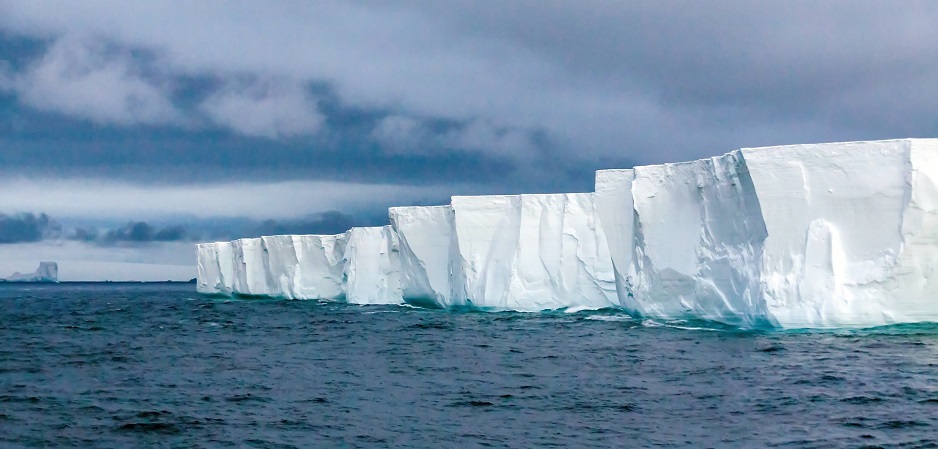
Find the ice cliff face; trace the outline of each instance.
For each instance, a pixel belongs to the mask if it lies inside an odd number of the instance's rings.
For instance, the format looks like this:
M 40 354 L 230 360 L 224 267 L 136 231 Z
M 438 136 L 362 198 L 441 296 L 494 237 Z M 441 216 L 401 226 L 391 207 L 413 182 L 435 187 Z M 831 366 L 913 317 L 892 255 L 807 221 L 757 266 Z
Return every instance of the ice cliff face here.
M 196 245 L 197 253 L 197 291 L 206 294 L 211 294 L 230 293 L 230 290 L 225 289 L 220 272 L 220 265 L 217 247 L 218 243 L 201 243 Z
M 519 310 L 618 306 L 638 316 L 661 318 L 699 318 L 743 326 L 815 327 L 860 326 L 938 320 L 938 166 L 938 139 L 903 140 L 790 146 L 744 149 L 697 161 L 596 172 L 596 193 L 457 197 L 448 206 L 392 208 L 389 212 L 391 226 L 353 229 L 340 236 L 277 236 L 198 245 L 200 293 L 275 296 L 300 299 L 332 299 L 361 304 L 406 302 L 435 307 L 465 306 Z
M 433 307 L 447 307 L 465 305 L 466 301 L 463 271 L 456 233 L 453 208 L 449 206 L 433 206 L 429 207 L 396 207 L 389 209 L 389 216 L 393 230 L 398 236 L 400 251 L 402 295 L 407 301 L 415 304 Z
M 293 237 L 289 235 L 261 236 L 261 243 L 266 261 L 261 265 L 264 267 L 265 281 L 267 292 L 266 296 L 281 297 L 294 300 L 294 283 L 296 276 L 296 269 L 299 265 Z
M 792 146 L 741 150 L 752 175 L 755 194 L 760 201 L 767 232 L 760 279 L 769 316 L 785 327 L 872 325 L 938 319 L 938 289 L 934 282 L 938 258 L 938 196 L 935 185 L 938 180 L 938 140 L 912 140 Z
M 239 295 L 250 296 L 271 296 L 271 291 L 268 284 L 267 267 L 267 253 L 263 247 L 261 238 L 246 238 L 231 242 L 234 260 L 233 267 L 233 283 L 232 292 Z
M 612 262 L 604 234 L 598 223 L 592 194 L 544 194 L 491 197 L 452 197 L 452 207 L 455 213 L 455 228 L 465 284 L 466 299 L 469 304 L 480 307 L 520 310 L 539 310 L 572 307 L 602 308 L 614 305 L 616 296 Z
M 766 324 L 784 327 L 867 326 L 938 319 L 934 277 L 938 264 L 938 191 L 938 140 L 907 140 L 808 145 L 744 149 L 719 157 L 693 162 L 597 172 L 596 199 L 615 265 L 619 305 L 637 314 L 655 317 L 693 317 L 749 326 Z
M 389 226 L 369 228 L 353 228 L 343 235 L 282 235 L 240 239 L 229 242 L 203 243 L 197 245 L 198 261 L 197 289 L 200 293 L 213 295 L 259 297 L 276 297 L 290 299 L 343 300 L 358 304 L 397 304 L 403 302 L 400 275 L 401 267 L 397 234 Z
M 640 315 L 667 318 L 691 317 L 724 321 L 744 325 L 756 325 L 765 319 L 764 303 L 758 299 L 760 289 L 758 264 L 761 260 L 766 231 L 745 162 L 737 151 L 720 157 L 684 163 L 642 167 L 631 170 L 601 171 L 597 173 L 597 198 L 605 231 L 613 244 L 619 305 Z
M 344 233 L 340 235 L 299 235 L 289 236 L 292 240 L 292 247 L 295 252 L 296 265 L 293 267 L 292 294 L 286 298 L 303 299 L 338 300 L 344 299 L 345 295 L 344 267 L 345 269 L 344 257 L 347 237 Z
M 197 245 L 198 259 L 197 290 L 202 294 L 282 297 L 289 299 L 341 300 L 345 298 L 344 257 L 346 234 L 338 235 L 286 235 L 263 237 L 256 239 L 241 239 L 228 242 L 203 243 Z
M 403 302 L 401 279 L 401 265 L 397 235 L 393 231 L 390 226 L 378 227 L 352 228 L 348 233 L 348 241 L 345 253 L 345 277 L 347 284 L 347 302 L 355 304 L 398 304 Z

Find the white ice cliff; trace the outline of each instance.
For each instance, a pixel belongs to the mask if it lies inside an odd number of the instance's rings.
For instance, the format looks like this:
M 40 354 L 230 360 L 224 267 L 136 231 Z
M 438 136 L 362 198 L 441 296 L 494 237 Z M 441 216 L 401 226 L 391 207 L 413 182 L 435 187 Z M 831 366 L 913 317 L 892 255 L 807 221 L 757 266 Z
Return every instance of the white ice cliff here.
M 608 233 L 616 269 L 619 302 L 622 307 L 640 315 L 667 318 L 693 317 L 749 325 L 761 324 L 765 317 L 764 302 L 759 300 L 759 265 L 766 232 L 745 163 L 737 151 L 720 157 L 684 163 L 637 167 L 633 170 L 598 171 L 596 193 L 604 230 Z
M 544 309 L 620 307 L 637 316 L 657 318 L 699 318 L 741 326 L 814 327 L 870 326 L 938 319 L 938 185 L 938 138 L 806 145 L 743 149 L 703 160 L 596 172 L 596 193 L 455 197 L 448 206 L 390 208 L 390 227 L 355 228 L 339 236 L 276 236 L 197 245 L 200 293 L 336 300 L 359 304 L 395 304 L 403 302 L 434 307 L 464 306 L 531 311 Z
M 345 234 L 339 235 L 299 235 L 289 236 L 292 240 L 292 248 L 295 252 L 296 265 L 293 267 L 292 290 L 290 295 L 284 295 L 288 298 L 330 300 L 342 300 L 345 296 L 344 268 L 345 269 L 344 257 L 347 238 Z
M 742 325 L 767 324 L 784 327 L 868 326 L 938 319 L 938 291 L 932 282 L 938 263 L 938 194 L 934 183 L 938 178 L 938 139 L 913 139 L 889 141 L 787 146 L 738 150 L 723 156 L 693 162 L 597 172 L 597 201 L 615 264 L 620 305 L 639 315 L 670 318 L 694 317 Z
M 935 275 L 938 266 L 938 139 L 911 139 L 905 140 L 817 145 L 805 145 L 741 150 L 749 168 L 767 232 L 760 276 L 769 317 L 783 327 L 873 325 L 938 319 L 938 286 Z
M 480 307 L 519 310 L 540 310 L 573 307 L 599 308 L 614 306 L 616 295 L 612 263 L 604 234 L 599 226 L 593 203 L 593 193 L 501 196 L 452 197 L 452 207 L 455 213 L 455 226 L 468 303 Z
M 263 247 L 261 238 L 246 238 L 232 242 L 233 261 L 233 281 L 232 292 L 239 295 L 250 296 L 271 296 L 271 291 L 268 284 L 267 265 L 267 253 Z
M 389 209 L 389 216 L 392 227 L 398 237 L 400 250 L 402 295 L 407 301 L 415 304 L 436 307 L 447 307 L 465 305 L 465 293 L 462 266 L 456 234 L 453 209 L 449 206 L 432 206 L 428 207 L 394 207 Z
M 220 272 L 219 254 L 217 248 L 220 243 L 201 243 L 196 245 L 197 251 L 197 290 L 202 293 L 208 293 L 225 294 L 230 293 L 230 289 L 226 288 Z
M 352 228 L 348 233 L 348 241 L 345 253 L 345 275 L 347 291 L 347 302 L 355 304 L 398 304 L 403 302 L 401 279 L 401 266 L 397 234 L 388 226 L 382 227 L 372 227 Z

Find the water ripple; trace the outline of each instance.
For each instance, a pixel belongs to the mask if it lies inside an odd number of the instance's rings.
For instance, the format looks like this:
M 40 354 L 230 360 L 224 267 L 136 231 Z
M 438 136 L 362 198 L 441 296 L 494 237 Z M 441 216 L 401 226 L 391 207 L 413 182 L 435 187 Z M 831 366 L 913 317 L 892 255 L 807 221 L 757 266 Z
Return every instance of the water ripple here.
M 363 307 L 312 301 L 229 300 L 194 296 L 189 285 L 90 285 L 0 287 L 0 447 L 166 447 L 302 448 L 311 447 L 795 447 L 938 447 L 938 324 L 899 325 L 865 330 L 790 331 L 786 332 L 742 331 L 714 323 L 677 320 L 639 320 L 615 310 L 570 310 L 544 314 L 421 309 L 397 306 Z

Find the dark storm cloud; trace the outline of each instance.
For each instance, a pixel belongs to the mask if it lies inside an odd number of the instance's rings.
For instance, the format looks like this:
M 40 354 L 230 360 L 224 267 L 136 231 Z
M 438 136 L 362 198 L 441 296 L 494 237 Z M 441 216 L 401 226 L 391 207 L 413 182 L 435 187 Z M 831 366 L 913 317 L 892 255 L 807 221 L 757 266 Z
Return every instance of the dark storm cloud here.
M 193 240 L 185 226 L 179 225 L 171 225 L 163 227 L 155 226 L 143 221 L 132 221 L 119 228 L 106 231 L 102 233 L 90 232 L 78 228 L 72 236 L 74 240 L 93 241 L 101 245 L 129 244 L 163 242 L 176 242 Z M 88 240 L 91 235 L 95 237 Z
M 369 129 L 347 124 L 347 130 L 318 137 L 316 142 L 286 141 L 268 141 L 251 138 L 240 138 L 213 132 L 192 132 L 175 130 L 119 129 L 93 129 L 65 126 L 60 121 L 54 126 L 22 124 L 18 132 L 0 136 L 0 171 L 14 167 L 32 170 L 51 170 L 60 175 L 80 176 L 88 174 L 129 179 L 138 182 L 161 182 L 169 175 L 173 182 L 208 183 L 236 179 L 260 181 L 265 180 L 315 179 L 360 182 L 386 181 L 401 184 L 425 184 L 468 181 L 489 182 L 505 176 L 518 169 L 518 164 L 506 158 L 489 157 L 476 153 L 443 152 L 426 154 L 386 153 L 365 138 Z
M 357 219 L 353 216 L 336 211 L 329 211 L 299 219 L 276 220 L 270 219 L 259 221 L 240 219 L 230 220 L 221 225 L 210 226 L 206 223 L 192 222 L 187 225 L 176 224 L 160 226 L 141 221 L 130 222 L 121 227 L 108 230 L 91 240 L 101 245 L 130 244 L 138 244 L 160 242 L 211 240 L 227 240 L 268 235 L 297 234 L 335 234 L 342 233 L 354 226 L 366 226 L 374 224 L 374 219 Z M 74 237 L 91 235 L 84 231 L 75 230 Z
M 38 215 L 31 213 L 24 213 L 12 215 L 8 215 L 0 213 L 0 244 L 35 242 L 48 238 L 54 238 L 60 236 L 62 228 L 60 224 L 43 213 Z
M 255 220 L 237 217 L 188 220 L 180 223 L 154 223 L 143 221 L 131 221 L 116 227 L 85 225 L 64 225 L 45 214 L 24 213 L 15 215 L 0 214 L 0 244 L 37 242 L 44 240 L 64 238 L 68 240 L 104 246 L 131 246 L 154 243 L 207 241 L 212 240 L 228 240 L 269 235 L 296 234 L 340 234 L 355 226 L 379 226 L 388 224 L 387 209 L 379 211 L 363 212 L 355 215 L 334 211 L 313 214 L 300 218 Z
M 878 1 L 582 1 L 519 0 L 510 2 L 285 2 L 276 7 L 249 2 L 226 3 L 225 15 L 191 2 L 121 2 L 101 0 L 71 4 L 0 0 L 0 60 L 7 61 L 0 77 L 0 162 L 5 169 L 51 170 L 93 176 L 122 176 L 136 180 L 206 182 L 228 179 L 346 179 L 369 182 L 444 184 L 462 182 L 501 186 L 503 191 L 588 190 L 594 168 L 690 159 L 745 146 L 936 135 L 933 110 L 938 94 L 933 75 L 938 69 L 938 3 L 927 1 L 884 2 Z M 160 27 L 165 22 L 187 24 L 170 34 Z
M 185 227 L 181 225 L 173 225 L 162 227 L 157 227 L 146 222 L 139 221 L 137 222 L 130 222 L 119 228 L 106 231 L 98 240 L 101 244 L 163 242 L 180 241 L 189 240 L 190 238 Z
M 359 212 L 354 215 L 336 211 L 330 211 L 309 215 L 294 219 L 277 219 L 255 220 L 239 218 L 204 220 L 189 225 L 198 229 L 198 240 L 203 241 L 224 241 L 242 238 L 250 238 L 273 235 L 296 234 L 314 234 L 327 235 L 343 233 L 352 227 L 371 226 L 379 226 L 388 224 L 387 209 L 381 210 Z

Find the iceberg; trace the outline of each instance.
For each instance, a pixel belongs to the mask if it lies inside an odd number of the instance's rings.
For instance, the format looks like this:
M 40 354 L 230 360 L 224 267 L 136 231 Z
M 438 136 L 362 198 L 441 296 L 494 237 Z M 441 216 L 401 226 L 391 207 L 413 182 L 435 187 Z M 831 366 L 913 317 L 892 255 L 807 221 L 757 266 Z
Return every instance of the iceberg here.
M 203 294 L 229 296 L 233 295 L 278 297 L 293 299 L 340 300 L 345 298 L 344 263 L 343 256 L 345 248 L 346 234 L 334 235 L 289 235 L 265 236 L 258 239 L 240 239 L 229 242 L 197 243 L 198 264 L 197 291 Z
M 336 236 L 275 236 L 197 245 L 200 293 L 340 300 L 356 304 L 411 304 L 442 308 L 466 306 L 485 309 L 526 311 L 618 307 L 636 316 L 669 319 L 703 319 L 744 327 L 812 328 L 869 326 L 938 320 L 938 138 L 746 148 L 696 161 L 597 171 L 593 193 L 454 196 L 450 205 L 390 208 L 388 227 L 355 228 Z
M 40 262 L 40 263 L 36 271 L 32 273 L 25 273 L 25 274 L 17 272 L 10 276 L 5 278 L 0 278 L 0 281 L 5 282 L 54 283 L 58 282 L 58 266 L 56 262 Z

